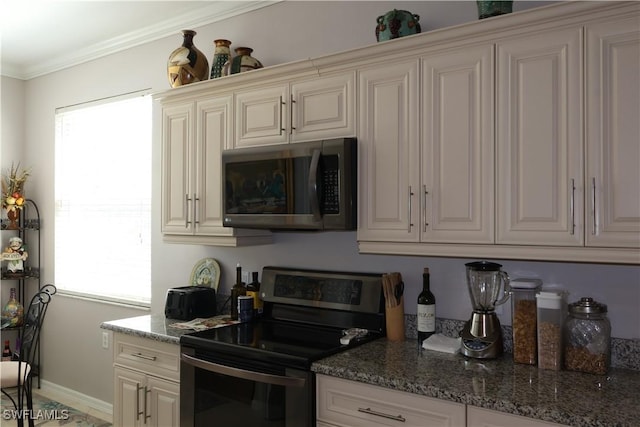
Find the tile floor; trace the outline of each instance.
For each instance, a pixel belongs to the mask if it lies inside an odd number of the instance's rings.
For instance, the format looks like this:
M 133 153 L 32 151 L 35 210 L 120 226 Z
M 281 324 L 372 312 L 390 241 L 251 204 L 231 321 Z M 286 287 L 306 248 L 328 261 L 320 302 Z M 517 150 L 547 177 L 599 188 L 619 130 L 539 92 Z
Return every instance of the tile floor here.
M 101 411 L 94 408 L 89 407 L 82 403 L 69 397 L 55 392 L 55 391 L 48 390 L 42 389 L 34 389 L 34 394 L 38 394 L 41 396 L 51 399 L 89 414 L 90 415 L 112 423 L 112 414 Z

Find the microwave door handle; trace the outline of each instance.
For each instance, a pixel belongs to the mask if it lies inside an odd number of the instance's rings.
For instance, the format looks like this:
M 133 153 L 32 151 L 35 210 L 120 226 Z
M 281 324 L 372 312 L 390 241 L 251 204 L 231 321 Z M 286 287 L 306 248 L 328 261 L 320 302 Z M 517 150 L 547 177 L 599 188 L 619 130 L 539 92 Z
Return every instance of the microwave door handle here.
M 318 193 L 318 183 L 317 181 L 318 169 L 321 152 L 319 149 L 314 149 L 312 155 L 311 163 L 309 171 L 308 187 L 309 191 L 310 199 L 311 210 L 314 220 L 320 222 L 322 218 L 321 217 L 320 207 Z
M 186 363 L 195 367 L 223 375 L 264 383 L 288 387 L 303 387 L 306 382 L 306 378 L 301 378 L 289 377 L 250 371 L 205 361 L 183 353 L 181 353 L 181 360 Z

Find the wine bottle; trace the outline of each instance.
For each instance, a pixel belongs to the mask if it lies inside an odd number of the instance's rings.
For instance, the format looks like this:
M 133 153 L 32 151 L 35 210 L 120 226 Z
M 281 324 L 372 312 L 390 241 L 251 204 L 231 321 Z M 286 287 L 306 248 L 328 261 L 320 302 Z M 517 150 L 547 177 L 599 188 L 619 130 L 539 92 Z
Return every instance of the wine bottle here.
M 231 320 L 238 320 L 238 296 L 246 296 L 246 289 L 245 285 L 242 281 L 242 268 L 238 262 L 236 269 L 236 281 L 231 290 Z
M 430 276 L 428 268 L 424 268 L 423 277 L 423 291 L 419 294 L 417 302 L 417 327 L 419 344 L 421 345 L 424 340 L 435 333 L 436 305 L 436 298 L 430 290 Z
M 9 340 L 5 340 L 4 344 L 4 348 L 2 354 L 1 360 L 4 361 L 10 361 L 12 357 L 12 354 L 10 346 L 10 342 Z
M 258 280 L 258 272 L 252 272 L 252 282 L 247 285 L 246 296 L 253 296 L 253 314 L 254 318 L 258 317 L 262 314 L 263 308 L 262 300 L 260 297 L 260 284 Z

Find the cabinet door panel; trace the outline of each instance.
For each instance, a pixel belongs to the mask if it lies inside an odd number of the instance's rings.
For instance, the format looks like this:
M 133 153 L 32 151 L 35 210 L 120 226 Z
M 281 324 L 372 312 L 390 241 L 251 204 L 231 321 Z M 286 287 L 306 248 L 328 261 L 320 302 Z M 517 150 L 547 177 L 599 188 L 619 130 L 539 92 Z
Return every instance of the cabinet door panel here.
M 291 88 L 291 97 L 295 102 L 291 103 L 292 113 L 291 119 L 293 124 L 290 138 L 291 142 L 305 141 L 354 136 L 355 132 L 355 72 L 342 75 L 315 79 L 310 81 L 293 84 Z
M 140 412 L 143 412 L 143 398 L 144 386 L 146 379 L 145 375 L 126 369 L 114 367 L 114 390 L 115 392 L 113 410 L 113 424 L 117 427 L 134 427 L 142 424 Z
M 417 82 L 418 60 L 397 63 L 359 71 L 359 129 L 358 133 L 359 147 L 359 219 L 358 238 L 365 240 L 398 241 L 419 241 L 419 218 L 418 131 L 418 109 Z
M 497 146 L 498 154 L 497 177 L 497 243 L 537 245 L 582 246 L 584 241 L 583 223 L 579 214 L 583 209 L 583 192 L 582 127 L 581 28 L 571 28 L 497 43 Z
M 174 427 L 179 425 L 179 384 L 152 377 L 148 377 L 147 387 L 149 394 L 149 400 L 147 403 L 147 410 L 153 426 L 164 427 Z
M 190 177 L 192 149 L 194 106 L 192 102 L 164 107 L 162 122 L 163 147 L 162 160 L 162 192 L 163 196 L 162 211 L 162 231 L 166 233 L 179 234 L 192 234 L 191 214 L 187 198 L 192 196 Z
M 587 27 L 587 80 L 586 84 L 587 118 L 587 165 L 586 182 L 589 198 L 586 220 L 587 246 L 640 247 L 640 126 L 638 122 L 640 115 L 640 31 L 637 18 L 626 20 L 592 25 Z
M 218 234 L 223 222 L 222 197 L 222 176 L 220 168 L 222 149 L 230 143 L 231 119 L 231 97 L 222 97 L 217 99 L 197 103 L 197 110 L 198 118 L 196 161 L 197 198 L 195 202 L 196 216 L 196 232 L 201 235 Z
M 494 194 L 493 85 L 493 46 L 478 46 L 427 57 L 423 60 L 422 69 L 423 141 L 422 164 L 423 196 L 422 241 L 433 242 L 493 243 L 494 237 L 493 203 Z
M 288 139 L 288 130 L 285 126 L 289 125 L 285 119 L 285 114 L 288 109 L 286 104 L 289 100 L 288 86 L 269 87 L 248 92 L 243 92 L 235 94 L 235 113 L 236 127 L 235 148 L 286 143 Z

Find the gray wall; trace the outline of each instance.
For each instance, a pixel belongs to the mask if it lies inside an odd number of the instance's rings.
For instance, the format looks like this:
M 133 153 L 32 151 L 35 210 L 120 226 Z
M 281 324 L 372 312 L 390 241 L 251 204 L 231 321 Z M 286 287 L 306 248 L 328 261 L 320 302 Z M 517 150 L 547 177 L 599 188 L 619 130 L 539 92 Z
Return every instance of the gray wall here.
M 167 89 L 166 62 L 169 53 L 181 44 L 181 35 L 177 35 L 25 82 L 2 78 L 2 169 L 7 168 L 13 156 L 21 157 L 24 163 L 33 166 L 34 174 L 29 184 L 29 196 L 38 201 L 43 216 L 44 258 L 44 281 L 53 281 L 53 194 L 54 114 L 55 108 L 147 88 L 158 91 Z M 220 261 L 223 271 L 221 286 L 223 292 L 231 286 L 235 264 L 240 261 L 247 271 L 259 270 L 265 265 L 275 265 L 378 272 L 400 271 L 405 279 L 407 301 L 414 301 L 419 291 L 423 266 L 428 266 L 432 273 L 432 288 L 438 301 L 438 316 L 464 320 L 471 314 L 464 276 L 465 259 L 358 255 L 355 232 L 333 233 L 276 233 L 272 245 L 236 249 L 163 244 L 160 233 L 160 160 L 159 131 L 156 127 L 154 149 L 154 190 L 152 276 L 152 312 L 161 314 L 167 288 L 187 284 L 193 266 L 200 258 L 213 257 Z M 211 58 L 214 38 L 227 38 L 233 42 L 232 47 L 245 45 L 254 48 L 254 55 L 267 66 L 374 44 L 375 18 L 393 8 L 409 10 L 420 15 L 423 32 L 478 19 L 475 2 L 385 2 L 369 1 L 347 2 L 298 2 L 288 1 L 197 29 L 195 44 Z M 101 321 L 140 315 L 146 312 L 130 308 L 60 296 L 51 307 L 44 334 L 43 347 L 45 380 L 110 403 L 113 391 L 110 350 L 101 349 Z M 614 337 L 640 338 L 640 267 L 537 262 L 503 261 L 504 269 L 514 277 L 541 277 L 545 283 L 561 285 L 571 292 L 570 299 L 590 295 L 609 305 Z M 25 113 L 15 118 L 4 110 L 14 104 L 13 95 L 24 98 Z M 538 6 L 545 3 L 516 1 L 513 6 L 517 10 Z M 504 323 L 510 323 L 507 306 L 501 315 Z M 406 312 L 415 314 L 415 305 L 407 303 Z M 15 148 L 24 142 L 25 153 Z

